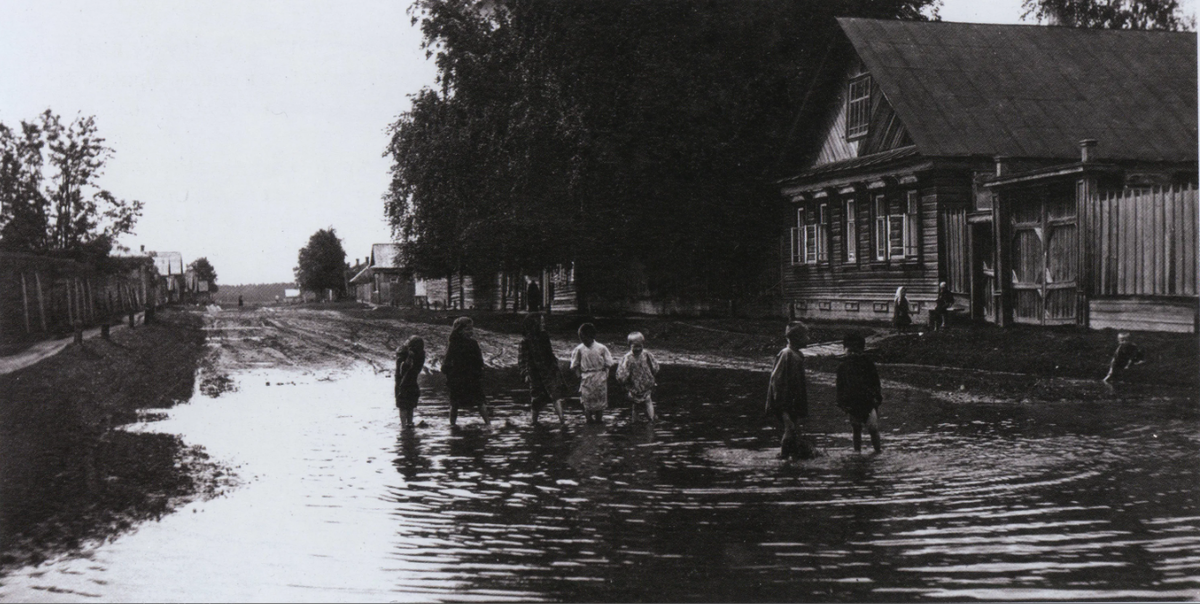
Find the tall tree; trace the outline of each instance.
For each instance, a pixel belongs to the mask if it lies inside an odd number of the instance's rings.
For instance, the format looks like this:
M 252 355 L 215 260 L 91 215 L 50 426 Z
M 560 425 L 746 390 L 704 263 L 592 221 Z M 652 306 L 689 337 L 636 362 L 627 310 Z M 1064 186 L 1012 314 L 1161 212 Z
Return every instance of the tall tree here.
M 299 251 L 298 264 L 294 269 L 295 277 L 300 288 L 308 291 L 321 292 L 328 289 L 334 290 L 339 297 L 345 293 L 344 269 L 346 255 L 341 242 L 331 226 L 330 228 L 319 230 L 311 236 L 306 246 Z
M 1023 19 L 1034 18 L 1038 21 L 1074 27 L 1124 29 L 1152 29 L 1182 31 L 1194 29 L 1196 19 L 1185 14 L 1178 0 L 1023 0 Z
M 710 0 L 621 0 L 610 2 L 559 2 L 552 0 L 500 0 L 486 4 L 462 0 L 419 0 L 412 10 L 438 68 L 438 87 L 422 91 L 391 128 L 392 181 L 384 206 L 396 237 L 406 243 L 409 258 L 423 273 L 477 272 L 575 262 L 584 295 L 649 293 L 685 297 L 732 297 L 758 285 L 757 267 L 778 252 L 774 224 L 782 219 L 771 171 L 805 91 L 837 33 L 836 15 L 922 18 L 922 11 L 937 7 L 935 0 L 780 0 L 752 3 Z
M 206 257 L 200 257 L 188 265 L 188 268 L 194 271 L 198 280 L 205 281 L 209 284 L 209 291 L 214 293 L 218 291 L 218 287 L 216 283 L 217 275 L 214 268 Z
M 98 181 L 113 152 L 99 135 L 94 117 L 78 117 L 66 125 L 59 116 L 48 110 L 40 115 L 36 123 L 21 121 L 20 133 L 0 124 L 0 202 L 0 245 L 6 248 L 71 256 L 83 259 L 97 259 L 106 256 L 121 234 L 131 233 L 143 208 L 143 202 L 122 200 L 99 186 Z

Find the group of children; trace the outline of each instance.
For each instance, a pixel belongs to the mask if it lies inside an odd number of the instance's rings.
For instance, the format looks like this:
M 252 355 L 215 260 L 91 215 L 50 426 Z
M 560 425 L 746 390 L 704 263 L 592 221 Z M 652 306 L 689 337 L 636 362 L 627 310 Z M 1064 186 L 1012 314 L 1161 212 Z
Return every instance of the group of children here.
M 644 349 L 644 336 L 636 331 L 628 335 L 630 351 L 617 363 L 607 347 L 595 340 L 596 330 L 592 323 L 584 323 L 578 330 L 580 343 L 572 353 L 570 368 L 580 380 L 579 394 L 588 424 L 601 423 L 608 404 L 607 384 L 610 370 L 615 366 L 617 381 L 625 387 L 635 421 L 640 410 L 652 423 L 656 419 L 651 396 L 660 367 L 653 355 Z M 532 313 L 525 317 L 518 355 L 518 365 L 522 378 L 530 389 L 531 420 L 536 424 L 541 411 L 552 404 L 560 422 L 565 423 L 563 404 L 567 388 L 540 314 Z M 484 364 L 480 347 L 474 337 L 472 319 L 461 316 L 453 323 L 441 369 L 446 378 L 450 407 L 450 425 L 456 425 L 459 409 L 477 407 L 485 423 L 490 423 L 490 413 L 483 394 L 482 377 Z M 420 397 L 418 374 L 426 372 L 424 342 L 420 336 L 412 336 L 397 350 L 394 393 L 402 427 L 412 427 L 414 412 Z
M 608 404 L 608 380 L 611 368 L 616 367 L 616 379 L 625 389 L 634 422 L 641 411 L 651 423 L 656 420 L 652 394 L 660 367 L 653 354 L 645 349 L 645 337 L 637 331 L 628 335 L 629 352 L 617 363 L 606 346 L 596 341 L 595 325 L 585 322 L 578 330 L 580 343 L 571 354 L 570 368 L 580 381 L 579 392 L 587 423 L 601 423 Z M 800 437 L 802 421 L 808 416 L 807 389 L 802 349 L 808 341 L 807 327 L 795 322 L 784 332 L 789 345 L 778 354 L 769 382 L 766 411 L 776 416 L 783 428 L 780 456 L 786 458 L 811 458 L 814 448 Z M 837 405 L 850 417 L 855 452 L 861 450 L 862 427 L 866 426 L 875 452 L 881 451 L 877 410 L 883 399 L 875 364 L 864 354 L 865 340 L 860 334 L 848 334 L 843 342 L 847 354 L 837 371 Z M 540 314 L 532 313 L 525 317 L 518 355 L 518 368 L 529 389 L 533 423 L 537 423 L 540 412 L 551 404 L 560 421 L 565 423 L 563 404 L 567 388 Z M 483 355 L 473 335 L 473 322 L 468 316 L 454 320 L 441 369 L 447 380 L 450 406 L 450 424 L 455 426 L 460 408 L 477 407 L 485 423 L 490 423 L 490 413 L 482 392 Z M 424 339 L 413 335 L 396 353 L 395 396 L 402 427 L 411 428 L 420 393 L 417 377 L 425 369 Z

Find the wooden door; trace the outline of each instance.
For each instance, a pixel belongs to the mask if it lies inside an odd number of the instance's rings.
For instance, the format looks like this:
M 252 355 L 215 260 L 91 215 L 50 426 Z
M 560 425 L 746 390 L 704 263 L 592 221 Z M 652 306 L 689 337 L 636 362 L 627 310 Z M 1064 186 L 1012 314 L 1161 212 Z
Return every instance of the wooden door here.
M 1076 214 L 1074 200 L 1062 196 L 1050 197 L 1040 195 L 1022 200 L 1012 209 L 1011 218 L 1013 317 L 1015 322 L 1042 324 L 1068 324 L 1076 321 L 1078 256 Z

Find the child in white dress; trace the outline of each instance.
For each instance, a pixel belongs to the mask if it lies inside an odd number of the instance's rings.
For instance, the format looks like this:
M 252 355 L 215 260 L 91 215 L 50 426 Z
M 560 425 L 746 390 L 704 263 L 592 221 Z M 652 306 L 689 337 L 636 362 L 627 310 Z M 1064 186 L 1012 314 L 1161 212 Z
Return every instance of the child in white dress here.
M 592 323 L 583 323 L 577 332 L 582 343 L 575 348 L 572 354 L 570 368 L 580 379 L 580 398 L 585 410 L 585 416 L 589 424 L 602 423 L 604 410 L 608 407 L 607 384 L 609 370 L 616 363 L 607 347 L 595 341 L 596 330 Z
M 632 404 L 631 420 L 636 422 L 639 405 L 651 423 L 655 420 L 655 412 L 651 395 L 656 383 L 655 378 L 659 370 L 659 364 L 650 352 L 644 350 L 645 336 L 639 332 L 634 332 L 628 335 L 630 350 L 622 359 L 616 373 L 617 381 L 625 386 L 629 398 Z

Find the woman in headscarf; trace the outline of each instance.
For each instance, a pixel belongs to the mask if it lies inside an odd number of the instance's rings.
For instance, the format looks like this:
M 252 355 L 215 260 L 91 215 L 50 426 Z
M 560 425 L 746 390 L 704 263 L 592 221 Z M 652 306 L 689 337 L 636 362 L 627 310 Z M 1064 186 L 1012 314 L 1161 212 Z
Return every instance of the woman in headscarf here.
M 561 423 L 565 423 L 562 405 L 564 394 L 564 382 L 561 375 L 559 362 L 553 351 L 548 333 L 544 330 L 542 314 L 530 313 L 525 317 L 523 325 L 523 338 L 519 344 L 518 365 L 521 375 L 529 387 L 532 411 L 531 421 L 536 424 L 541 410 L 552 401 Z
M 908 326 L 912 324 L 909 301 L 906 296 L 906 287 L 900 286 L 897 290 L 893 301 L 894 305 L 893 323 L 899 332 L 903 333 L 907 331 Z
M 459 407 L 477 406 L 485 423 L 490 424 L 490 415 L 482 389 L 482 373 L 484 365 L 481 350 L 473 335 L 473 320 L 464 316 L 454 320 L 441 370 L 446 375 L 450 406 L 450 426 L 456 425 Z

